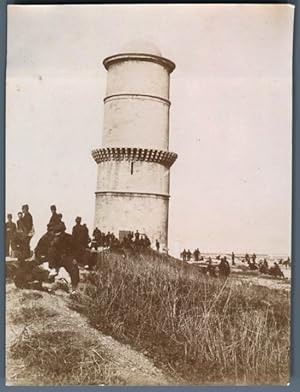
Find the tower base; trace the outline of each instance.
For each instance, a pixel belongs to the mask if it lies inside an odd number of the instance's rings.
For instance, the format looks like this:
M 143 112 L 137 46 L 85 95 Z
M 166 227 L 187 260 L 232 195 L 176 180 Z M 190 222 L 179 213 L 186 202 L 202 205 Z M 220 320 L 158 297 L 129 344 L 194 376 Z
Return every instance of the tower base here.
M 167 236 L 168 230 L 168 215 L 169 197 L 161 194 L 153 194 L 130 192 L 96 192 L 95 224 L 101 231 L 114 233 L 115 236 L 119 238 L 122 232 L 138 230 L 140 234 L 146 234 L 149 238 L 151 242 L 151 246 L 155 248 L 155 240 L 159 241 L 161 250 L 167 251 L 168 247 L 168 240 Z

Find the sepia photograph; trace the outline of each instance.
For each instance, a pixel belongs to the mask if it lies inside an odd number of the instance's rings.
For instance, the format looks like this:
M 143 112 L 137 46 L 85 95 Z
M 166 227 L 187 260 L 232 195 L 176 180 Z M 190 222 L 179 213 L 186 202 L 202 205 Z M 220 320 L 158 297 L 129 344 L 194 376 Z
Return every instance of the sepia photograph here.
M 283 4 L 234 4 L 95 5 L 7 5 L 6 110 L 6 182 L 5 265 L 6 271 L 5 326 L 5 381 L 8 386 L 125 385 L 288 385 L 290 381 L 291 276 L 292 266 L 292 115 L 294 6 Z

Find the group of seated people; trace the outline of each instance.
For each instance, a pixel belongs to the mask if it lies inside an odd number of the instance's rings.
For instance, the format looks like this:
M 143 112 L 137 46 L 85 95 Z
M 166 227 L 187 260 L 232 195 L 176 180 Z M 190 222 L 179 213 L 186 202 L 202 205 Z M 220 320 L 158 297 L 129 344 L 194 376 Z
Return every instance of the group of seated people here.
M 151 242 L 149 238 L 146 234 L 140 234 L 138 230 L 134 233 L 130 231 L 124 236 L 121 240 L 114 235 L 115 234 L 110 232 L 106 233 L 102 232 L 97 226 L 93 232 L 93 237 L 90 241 L 90 248 L 97 250 L 100 247 L 108 247 L 112 249 L 130 249 L 138 251 L 142 251 L 151 247 Z
M 231 271 L 229 263 L 225 255 L 224 257 L 217 259 L 220 260 L 220 261 L 218 265 L 213 265 L 211 256 L 210 256 L 206 262 L 207 264 L 207 268 L 206 270 L 208 274 L 212 277 L 222 276 L 227 277 L 228 277 Z
M 269 264 L 266 258 L 262 261 L 262 260 L 257 263 L 254 261 L 248 263 L 250 271 L 251 270 L 258 270 L 260 273 L 270 275 L 277 277 L 283 277 L 284 279 L 284 275 L 280 268 L 278 263 L 276 262 L 273 263 L 273 266 L 269 267 Z
M 190 261 L 192 258 L 193 255 L 194 261 L 199 261 L 203 260 L 203 258 L 201 255 L 200 257 L 201 253 L 199 249 L 200 248 L 196 248 L 193 253 L 188 248 L 187 252 L 185 248 L 181 253 L 180 256 L 181 257 L 183 261 Z

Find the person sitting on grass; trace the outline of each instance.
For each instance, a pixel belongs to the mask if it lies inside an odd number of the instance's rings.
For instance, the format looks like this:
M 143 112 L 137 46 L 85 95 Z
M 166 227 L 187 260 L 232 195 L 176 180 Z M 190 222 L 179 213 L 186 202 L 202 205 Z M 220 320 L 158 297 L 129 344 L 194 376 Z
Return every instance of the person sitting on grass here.
M 230 272 L 230 266 L 227 260 L 226 256 L 224 256 L 221 260 L 220 264 L 219 265 L 219 270 L 220 276 L 227 277 L 229 276 Z
M 43 282 L 48 282 L 49 276 L 49 271 L 45 270 L 42 266 L 39 265 L 37 261 L 33 260 L 27 260 L 20 264 L 19 264 L 16 270 L 14 278 L 14 282 L 16 287 L 22 289 L 31 289 L 45 291 L 50 291 L 49 289 L 43 286 Z
M 216 266 L 212 265 L 212 260 L 210 256 L 208 260 L 207 272 L 210 277 L 217 277 L 216 268 Z
M 259 273 L 260 272 L 263 274 L 267 274 L 269 270 L 269 268 L 268 263 L 266 259 L 265 258 L 262 264 L 259 269 Z
M 269 270 L 269 274 L 275 277 L 280 277 L 284 278 L 284 275 L 279 266 L 275 261 L 274 264 Z

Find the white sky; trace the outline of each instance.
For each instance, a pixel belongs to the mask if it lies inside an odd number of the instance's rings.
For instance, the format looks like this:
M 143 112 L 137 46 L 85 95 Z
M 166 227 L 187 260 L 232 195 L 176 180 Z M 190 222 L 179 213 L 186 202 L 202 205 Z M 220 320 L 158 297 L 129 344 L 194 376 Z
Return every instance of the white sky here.
M 94 196 L 97 166 L 90 154 L 91 150 L 100 146 L 101 141 L 106 75 L 102 59 L 115 53 L 130 40 L 149 40 L 161 49 L 163 55 L 176 63 L 176 68 L 171 77 L 170 150 L 178 153 L 178 158 L 171 170 L 171 190 L 169 226 L 169 245 L 174 254 L 182 247 L 199 247 L 201 251 L 276 253 L 290 253 L 291 239 L 292 59 L 293 7 L 284 5 L 222 5 L 82 6 L 8 6 L 6 157 L 6 210 L 14 214 L 14 220 L 22 204 L 29 203 L 36 230 L 35 242 L 44 232 L 50 216 L 50 205 L 56 203 L 70 231 L 78 214 L 92 230 L 94 218 Z

